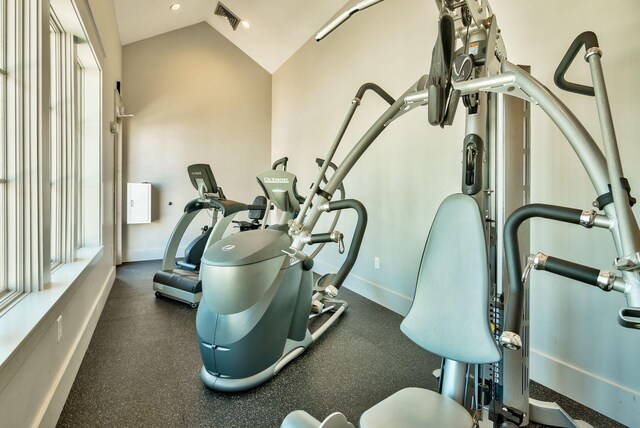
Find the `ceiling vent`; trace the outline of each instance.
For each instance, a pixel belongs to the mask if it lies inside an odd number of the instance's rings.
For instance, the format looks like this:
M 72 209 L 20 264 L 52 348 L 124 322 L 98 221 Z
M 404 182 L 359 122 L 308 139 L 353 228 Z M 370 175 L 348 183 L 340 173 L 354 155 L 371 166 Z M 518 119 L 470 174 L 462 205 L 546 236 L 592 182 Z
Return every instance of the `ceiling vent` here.
M 241 20 L 241 19 L 232 12 L 225 6 L 219 2 L 215 10 L 214 14 L 221 17 L 225 18 L 229 23 L 234 31 L 236 30 Z

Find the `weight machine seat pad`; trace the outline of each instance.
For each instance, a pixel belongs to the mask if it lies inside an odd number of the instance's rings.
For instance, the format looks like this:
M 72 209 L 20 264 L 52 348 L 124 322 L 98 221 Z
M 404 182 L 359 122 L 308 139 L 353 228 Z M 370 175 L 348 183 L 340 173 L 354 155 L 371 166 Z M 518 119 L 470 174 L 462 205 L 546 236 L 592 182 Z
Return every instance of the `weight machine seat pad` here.
M 413 428 L 417 427 L 434 428 L 472 428 L 474 423 L 470 413 L 461 405 L 449 398 L 430 390 L 420 388 L 410 387 L 399 391 L 367 410 L 361 417 L 359 423 L 359 428 L 386 428 L 390 427 L 399 428 Z
M 489 270 L 485 236 L 485 225 L 477 203 L 472 197 L 462 194 L 455 194 L 446 198 L 440 206 L 433 222 L 425 247 L 419 271 L 415 295 L 410 311 L 401 324 L 402 332 L 421 347 L 442 357 L 465 363 L 482 364 L 498 361 L 500 357 L 489 323 Z
M 159 271 L 154 275 L 153 282 L 174 288 L 194 294 L 202 292 L 202 285 L 197 276 L 187 276 L 179 274 L 179 273 L 163 271 Z
M 318 428 L 321 426 L 321 422 L 316 419 L 312 416 L 306 412 L 301 410 L 297 410 L 290 413 L 281 424 L 281 428 Z
M 289 414 L 282 423 L 280 428 L 355 428 L 352 424 L 348 422 L 345 416 L 340 413 L 333 413 L 322 422 L 319 421 L 305 411 L 297 410 Z

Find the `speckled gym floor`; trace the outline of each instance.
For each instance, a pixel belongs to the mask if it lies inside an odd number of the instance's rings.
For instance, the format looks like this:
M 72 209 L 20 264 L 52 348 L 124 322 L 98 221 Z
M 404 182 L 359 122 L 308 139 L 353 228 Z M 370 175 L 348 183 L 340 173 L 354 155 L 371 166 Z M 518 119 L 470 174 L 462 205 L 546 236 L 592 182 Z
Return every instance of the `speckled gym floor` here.
M 221 393 L 208 390 L 199 380 L 200 358 L 195 338 L 195 311 L 186 305 L 166 299 L 156 299 L 151 288 L 151 281 L 160 261 L 125 264 L 117 269 L 117 277 L 58 423 L 59 427 L 277 427 L 290 411 L 301 408 L 320 419 L 335 411 L 342 411 L 354 424 L 365 410 L 401 388 L 415 386 L 436 389 L 437 381 L 430 373 L 440 365 L 439 359 L 418 347 L 399 331 L 400 316 L 346 289 L 341 290 L 341 297 L 350 303 L 349 311 L 316 344 L 267 383 L 245 393 Z M 623 426 L 548 389 L 533 383 L 531 389 L 533 398 L 558 401 L 573 417 L 587 421 L 595 427 L 619 427 Z

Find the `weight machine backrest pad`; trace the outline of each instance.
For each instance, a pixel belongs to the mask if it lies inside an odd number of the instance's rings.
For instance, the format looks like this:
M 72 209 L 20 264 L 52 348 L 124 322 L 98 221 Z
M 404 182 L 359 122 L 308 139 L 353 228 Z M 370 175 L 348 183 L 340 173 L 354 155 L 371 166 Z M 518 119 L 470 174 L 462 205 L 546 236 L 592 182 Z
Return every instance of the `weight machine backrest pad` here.
M 442 357 L 470 364 L 483 364 L 497 361 L 501 358 L 489 325 L 489 272 L 484 223 L 477 203 L 471 196 L 455 194 L 446 198 L 439 207 L 426 242 L 418 277 L 415 295 L 411 309 L 401 325 L 401 329 L 410 339 L 423 348 Z

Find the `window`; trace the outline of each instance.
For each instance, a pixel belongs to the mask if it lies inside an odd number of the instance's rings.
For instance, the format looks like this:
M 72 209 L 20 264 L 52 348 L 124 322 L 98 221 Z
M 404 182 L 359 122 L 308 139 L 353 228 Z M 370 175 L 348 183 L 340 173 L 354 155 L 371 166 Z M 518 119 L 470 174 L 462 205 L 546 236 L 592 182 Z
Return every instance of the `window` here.
M 100 101 L 94 92 L 89 99 L 86 95 L 87 91 L 95 90 L 86 74 L 90 72 L 83 64 L 83 60 L 91 63 L 91 57 L 82 53 L 82 39 L 65 31 L 64 23 L 59 21 L 56 12 L 52 9 L 50 24 L 50 82 L 50 156 L 49 171 L 51 210 L 50 259 L 52 271 L 64 263 L 73 262 L 77 250 L 86 244 L 85 229 L 87 225 L 84 198 L 86 184 L 85 149 L 86 144 L 95 144 L 96 140 L 91 141 L 84 137 L 91 107 Z
M 6 9 L 4 0 L 0 0 L 0 303 L 8 293 L 6 257 L 7 247 L 7 242 L 6 231 L 7 225 L 6 202 L 6 115 L 6 82 L 7 78 L 6 65 L 6 29 L 5 22 L 6 16 L 5 11 Z
M 42 99 L 48 100 L 48 96 L 41 91 L 44 73 L 41 59 L 46 48 L 42 43 L 45 37 L 41 30 L 42 7 L 40 0 L 25 2 L 21 0 L 0 0 L 0 59 L 2 71 L 0 81 L 0 182 L 0 239 L 0 313 L 25 293 L 39 290 L 47 280 L 48 268 L 44 266 L 43 260 L 48 257 L 48 251 L 43 251 L 41 240 L 46 229 L 46 220 L 42 213 L 46 198 L 44 188 L 44 175 L 49 168 L 41 164 L 46 155 L 43 151 L 45 138 L 48 134 L 48 119 L 42 115 Z
M 77 114 L 77 100 L 76 96 L 77 82 L 76 66 L 77 62 L 76 47 L 73 35 L 65 32 L 55 13 L 51 10 L 50 35 L 50 132 L 50 158 L 49 166 L 50 184 L 51 226 L 50 239 L 51 269 L 74 260 L 76 247 L 76 192 L 79 178 L 78 174 L 77 147 L 78 143 Z
M 74 248 L 78 249 L 84 246 L 85 241 L 84 236 L 84 208 L 83 204 L 84 184 L 84 163 L 85 127 L 86 123 L 85 119 L 84 96 L 86 82 L 85 79 L 85 70 L 79 58 L 76 63 L 75 75 L 76 79 L 76 95 L 75 100 L 77 116 L 76 125 L 76 152 L 74 170 L 75 174 L 73 179 L 77 182 L 74 201 L 75 205 L 74 209 L 76 222 L 74 234 Z
M 42 290 L 51 283 L 52 271 L 63 264 L 75 261 L 77 249 L 86 246 L 96 247 L 100 245 L 101 217 L 101 72 L 98 61 L 73 2 L 55 2 L 55 10 L 48 10 L 49 2 L 41 0 L 0 0 L 0 315 L 27 293 Z M 49 31 L 43 31 L 42 22 L 50 22 Z M 42 63 L 46 57 L 51 64 Z

